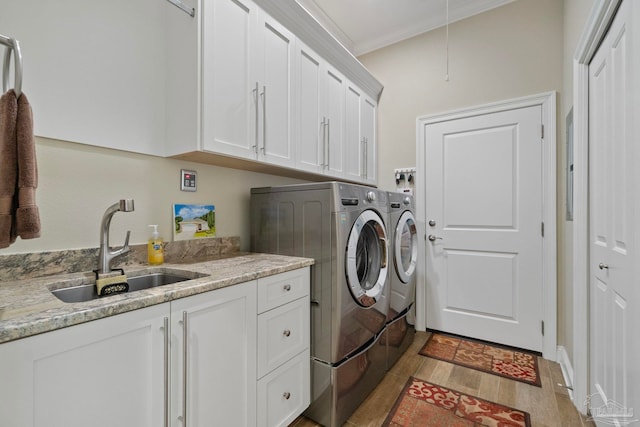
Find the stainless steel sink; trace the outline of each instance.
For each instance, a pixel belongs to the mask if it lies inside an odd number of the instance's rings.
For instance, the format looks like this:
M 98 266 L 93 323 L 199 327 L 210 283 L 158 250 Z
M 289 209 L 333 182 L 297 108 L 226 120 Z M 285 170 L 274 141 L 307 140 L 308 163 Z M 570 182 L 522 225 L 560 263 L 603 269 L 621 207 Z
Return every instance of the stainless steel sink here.
M 165 285 L 194 279 L 205 275 L 196 275 L 192 277 L 188 277 L 173 273 L 164 273 L 154 273 L 133 277 L 128 277 L 127 282 L 129 285 L 129 293 L 136 291 Z M 61 301 L 69 303 L 82 302 L 105 297 L 100 297 L 96 291 L 96 287 L 94 283 L 93 283 L 57 289 L 50 291 Z

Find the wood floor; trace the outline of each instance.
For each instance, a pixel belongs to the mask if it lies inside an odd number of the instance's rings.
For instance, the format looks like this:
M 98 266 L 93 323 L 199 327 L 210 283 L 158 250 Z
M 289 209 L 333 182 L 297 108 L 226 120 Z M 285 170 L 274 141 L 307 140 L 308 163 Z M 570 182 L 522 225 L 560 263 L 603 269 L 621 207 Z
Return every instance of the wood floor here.
M 532 426 L 557 426 L 567 427 L 596 426 L 592 422 L 584 419 L 577 411 L 570 400 L 567 390 L 559 385 L 564 383 L 560 367 L 557 363 L 538 358 L 542 384 L 542 388 L 530 385 L 419 355 L 418 353 L 430 335 L 425 332 L 418 332 L 413 344 L 391 370 L 387 374 L 380 384 L 348 420 L 343 427 L 376 427 L 382 424 L 410 376 L 415 377 L 498 403 L 526 411 L 530 413 Z M 316 427 L 320 425 L 301 416 L 288 427 Z

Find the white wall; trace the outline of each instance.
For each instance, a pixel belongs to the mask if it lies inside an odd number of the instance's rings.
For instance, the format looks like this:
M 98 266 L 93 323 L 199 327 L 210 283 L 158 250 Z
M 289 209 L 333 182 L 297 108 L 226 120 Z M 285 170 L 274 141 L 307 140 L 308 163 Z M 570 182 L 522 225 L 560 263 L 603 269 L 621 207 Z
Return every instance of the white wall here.
M 13 245 L 0 251 L 0 255 L 55 250 L 98 247 L 101 217 L 106 208 L 122 198 L 134 198 L 136 211 L 129 213 L 117 213 L 112 219 L 111 246 L 122 246 L 127 230 L 131 230 L 131 244 L 146 243 L 150 231 L 147 224 L 158 224 L 162 236 L 167 240 L 172 240 L 172 203 L 213 203 L 216 208 L 216 231 L 218 236 L 240 236 L 242 250 L 249 250 L 249 210 L 250 188 L 299 182 L 295 180 L 281 177 L 120 151 L 43 138 L 36 138 L 39 173 L 39 187 L 37 191 L 37 203 L 39 207 L 42 227 L 42 238 L 30 240 L 19 240 Z M 180 173 L 181 168 L 198 171 L 198 191 L 193 193 L 179 191 Z
M 360 57 L 361 62 L 385 85 L 380 101 L 378 130 L 380 150 L 379 183 L 382 188 L 394 190 L 393 168 L 415 166 L 415 117 L 429 114 L 554 90 L 562 91 L 562 42 L 563 8 L 560 0 L 519 0 L 512 3 L 452 24 L 449 29 L 450 82 L 445 82 L 445 29 L 441 28 Z
M 361 61 L 385 86 L 380 102 L 378 130 L 379 140 L 379 183 L 382 188 L 395 189 L 393 169 L 415 165 L 415 117 L 481 104 L 554 90 L 559 92 L 557 150 L 558 200 L 558 343 L 566 347 L 571 361 L 573 357 L 572 292 L 571 262 L 572 256 L 572 222 L 566 221 L 565 163 L 566 159 L 565 118 L 571 108 L 573 88 L 572 60 L 577 43 L 595 0 L 520 0 L 507 5 L 450 25 L 449 32 L 449 82 L 445 82 L 446 60 L 445 29 L 441 28 L 360 57 Z
M 449 82 L 445 81 L 446 65 L 445 29 L 441 28 L 360 57 L 361 61 L 385 86 L 379 105 L 378 127 L 379 143 L 379 185 L 385 189 L 395 189 L 393 168 L 416 166 L 416 117 L 477 105 L 551 91 L 558 91 L 560 102 L 564 103 L 563 72 L 564 61 L 563 0 L 519 0 L 512 3 L 452 24 L 449 28 Z M 563 264 L 566 257 L 562 252 L 558 257 L 558 299 L 558 339 L 561 344 L 566 343 L 566 307 L 571 304 L 562 298 L 572 283 L 565 281 Z M 558 204 L 558 246 L 565 248 L 564 205 Z M 564 126 L 557 134 L 558 173 L 564 168 Z M 558 198 L 564 198 L 564 175 L 558 174 Z M 564 115 L 558 107 L 558 122 L 564 121 Z

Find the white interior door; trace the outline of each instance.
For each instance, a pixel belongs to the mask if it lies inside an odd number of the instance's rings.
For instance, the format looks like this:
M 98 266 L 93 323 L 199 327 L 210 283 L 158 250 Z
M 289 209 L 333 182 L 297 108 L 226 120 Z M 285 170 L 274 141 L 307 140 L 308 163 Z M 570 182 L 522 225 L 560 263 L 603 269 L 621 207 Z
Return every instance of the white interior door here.
M 542 112 L 540 104 L 492 113 L 472 115 L 428 124 L 425 128 L 425 202 L 426 218 L 425 231 L 429 238 L 426 243 L 426 327 L 434 329 L 538 351 L 543 348 L 543 315 L 542 158 Z
M 636 308 L 633 303 L 633 286 L 637 286 L 632 277 L 633 262 L 638 260 L 633 243 L 634 225 L 633 191 L 637 181 L 634 177 L 633 146 L 638 143 L 633 139 L 633 121 L 639 119 L 631 115 L 630 102 L 632 98 L 631 71 L 633 50 L 630 36 L 629 1 L 624 1 L 621 6 L 611 27 L 589 67 L 589 129 L 590 265 L 589 309 L 590 313 L 590 404 L 592 411 L 596 408 L 609 408 L 613 404 L 632 409 L 629 393 L 634 386 L 629 365 L 637 363 L 632 356 L 631 348 L 638 335 L 630 316 Z M 596 423 L 610 424 L 609 413 L 604 413 L 605 418 L 594 416 Z

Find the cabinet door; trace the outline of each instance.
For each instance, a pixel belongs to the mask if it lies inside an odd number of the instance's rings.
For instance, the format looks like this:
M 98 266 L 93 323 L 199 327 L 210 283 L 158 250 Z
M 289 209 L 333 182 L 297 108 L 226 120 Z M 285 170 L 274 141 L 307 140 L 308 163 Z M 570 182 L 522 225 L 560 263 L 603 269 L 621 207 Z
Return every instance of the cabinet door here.
M 254 426 L 256 422 L 256 282 L 253 281 L 178 300 L 172 301 L 171 327 L 172 335 L 172 348 L 171 352 L 172 368 L 171 384 L 172 426 L 181 427 L 185 424 L 183 418 L 186 412 L 188 426 L 218 425 L 223 426 Z
M 360 181 L 364 179 L 364 167 L 363 163 L 364 157 L 363 149 L 364 145 L 361 133 L 361 103 L 363 96 L 359 88 L 349 83 L 346 88 L 345 111 L 345 130 L 344 153 L 345 164 L 344 171 L 345 177 L 353 180 Z
M 293 34 L 264 12 L 260 10 L 256 43 L 257 58 L 259 58 L 257 74 L 259 83 L 259 131 L 258 135 L 259 159 L 269 163 L 287 166 L 292 166 L 294 161 L 293 152 L 293 124 L 294 110 L 292 104 L 293 100 L 294 80 L 293 72 L 294 66 L 294 50 L 295 40 Z
M 364 168 L 363 175 L 366 183 L 377 185 L 377 134 L 376 129 L 377 103 L 367 96 L 363 96 L 361 100 L 361 137 L 364 145 L 362 149 L 364 154 Z
M 327 67 L 324 73 L 325 85 L 324 92 L 325 98 L 323 103 L 324 107 L 325 124 L 326 152 L 327 165 L 325 167 L 328 174 L 340 177 L 344 174 L 344 162 L 343 155 L 344 133 L 345 101 L 345 78 L 331 67 Z
M 168 3 L 155 0 L 111 0 L 107 1 L 1 1 L 0 33 L 20 40 L 24 57 L 23 86 L 34 112 L 34 133 L 39 136 L 122 150 L 155 155 L 164 155 L 163 147 L 166 97 L 165 88 L 168 76 L 165 69 L 168 58 L 164 46 L 167 15 L 171 17 L 183 13 Z
M 249 0 L 216 0 L 203 3 L 203 39 L 202 62 L 203 105 L 202 118 L 203 140 L 202 144 L 205 151 L 211 151 L 243 158 L 255 159 L 257 155 L 257 139 L 258 132 L 256 120 L 259 94 L 256 90 L 257 83 L 254 32 L 257 27 L 257 6 Z
M 297 96 L 297 113 L 296 166 L 300 169 L 316 172 L 321 172 L 325 162 L 324 155 L 324 119 L 321 106 L 321 95 L 323 88 L 324 71 L 322 67 L 322 58 L 298 40 L 297 45 L 297 75 L 298 79 Z
M 143 309 L 15 341 L 0 345 L 0 379 L 0 425 L 11 426 L 84 427 L 142 426 L 153 427 L 164 425 L 165 394 L 164 321 L 169 315 L 169 303 Z

